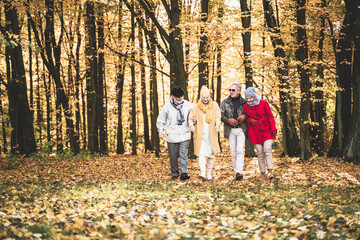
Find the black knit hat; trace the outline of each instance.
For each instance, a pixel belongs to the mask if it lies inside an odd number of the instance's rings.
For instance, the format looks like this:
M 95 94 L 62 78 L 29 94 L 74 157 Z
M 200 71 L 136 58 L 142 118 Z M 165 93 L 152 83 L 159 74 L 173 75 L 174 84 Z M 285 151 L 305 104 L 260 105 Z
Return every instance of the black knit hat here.
M 184 90 L 180 87 L 177 86 L 175 87 L 171 90 L 171 95 L 176 96 L 174 97 L 179 97 L 184 96 Z

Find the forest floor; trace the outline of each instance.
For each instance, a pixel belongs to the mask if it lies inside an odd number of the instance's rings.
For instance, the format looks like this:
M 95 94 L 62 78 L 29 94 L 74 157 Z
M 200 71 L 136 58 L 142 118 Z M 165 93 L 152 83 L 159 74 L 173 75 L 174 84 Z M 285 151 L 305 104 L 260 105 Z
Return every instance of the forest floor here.
M 229 152 L 224 152 L 216 158 L 212 181 L 203 182 L 198 179 L 199 169 L 197 160 L 189 160 L 189 173 L 192 178 L 186 181 L 171 180 L 167 153 L 161 154 L 160 158 L 155 158 L 153 154 L 119 155 L 99 157 L 83 154 L 76 156 L 48 156 L 40 154 L 25 158 L 1 157 L 0 165 L 0 239 L 36 239 L 40 238 L 63 239 L 235 239 L 360 239 L 360 167 L 335 158 L 315 157 L 307 162 L 301 162 L 296 158 L 274 156 L 274 170 L 276 178 L 271 181 L 260 182 L 256 158 L 245 158 L 244 177 L 243 181 L 235 181 Z

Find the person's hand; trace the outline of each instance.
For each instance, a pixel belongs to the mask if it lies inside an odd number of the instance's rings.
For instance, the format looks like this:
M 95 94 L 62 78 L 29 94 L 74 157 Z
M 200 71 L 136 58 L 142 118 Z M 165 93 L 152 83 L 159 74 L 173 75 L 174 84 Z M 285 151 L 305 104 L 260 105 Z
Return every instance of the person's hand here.
M 193 125 L 189 127 L 191 132 L 194 132 L 195 131 L 195 127 Z
M 162 139 L 164 138 L 164 133 L 159 133 L 159 138 Z
M 273 130 L 275 131 L 272 131 L 272 135 L 275 136 L 277 135 L 277 130 Z
M 249 122 L 250 125 L 257 125 L 258 124 L 258 120 L 251 118 Z
M 232 126 L 237 126 L 239 124 L 238 121 L 233 118 L 229 118 L 228 120 L 227 118 L 227 123 Z
M 242 115 L 238 116 L 237 120 L 239 124 L 243 123 L 246 117 L 246 115 L 244 114 L 240 114 Z
M 216 133 L 219 133 L 220 131 L 220 125 L 216 125 L 215 128 Z
M 197 120 L 196 116 L 193 116 L 191 119 L 194 125 L 197 123 Z

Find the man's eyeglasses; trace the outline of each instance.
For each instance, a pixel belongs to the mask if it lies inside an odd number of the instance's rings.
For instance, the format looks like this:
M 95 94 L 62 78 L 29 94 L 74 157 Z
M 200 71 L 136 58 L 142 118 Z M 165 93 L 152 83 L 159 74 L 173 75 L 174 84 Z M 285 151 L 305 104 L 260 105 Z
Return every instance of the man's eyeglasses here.
M 235 89 L 229 89 L 230 92 L 235 92 L 237 90 Z

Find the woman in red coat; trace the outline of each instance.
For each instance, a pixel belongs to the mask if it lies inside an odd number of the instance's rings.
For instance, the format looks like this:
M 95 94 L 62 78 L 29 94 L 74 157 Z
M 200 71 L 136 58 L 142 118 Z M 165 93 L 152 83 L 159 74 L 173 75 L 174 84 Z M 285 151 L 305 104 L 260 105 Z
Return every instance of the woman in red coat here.
M 273 178 L 272 172 L 273 168 L 272 145 L 272 140 L 276 138 L 277 130 L 275 124 L 274 117 L 271 111 L 269 104 L 265 100 L 261 100 L 255 93 L 255 87 L 248 87 L 245 92 L 245 97 L 247 102 L 244 106 L 244 111 L 248 116 L 247 122 L 249 127 L 248 132 L 249 141 L 256 145 L 255 146 L 257 150 L 258 156 L 258 160 L 261 174 L 260 177 L 261 181 L 266 179 L 265 168 L 265 158 L 269 177 L 269 180 Z

